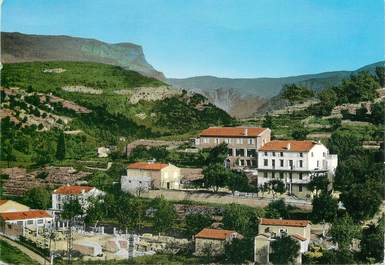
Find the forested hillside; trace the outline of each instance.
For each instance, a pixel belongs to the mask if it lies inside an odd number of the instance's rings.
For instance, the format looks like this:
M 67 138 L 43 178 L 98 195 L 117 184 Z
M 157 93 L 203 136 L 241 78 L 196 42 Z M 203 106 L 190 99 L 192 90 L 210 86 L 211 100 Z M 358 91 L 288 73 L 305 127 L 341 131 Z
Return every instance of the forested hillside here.
M 67 62 L 35 62 L 33 63 L 5 64 L 1 73 L 2 83 L 2 104 L 1 117 L 9 117 L 2 120 L 2 135 L 6 141 L 2 146 L 5 155 L 10 153 L 9 159 L 37 160 L 38 152 L 54 154 L 57 138 L 65 132 L 67 143 L 67 154 L 77 158 L 85 154 L 94 153 L 97 145 L 110 144 L 117 144 L 119 139 L 130 140 L 141 138 L 171 137 L 176 138 L 180 135 L 185 138 L 196 131 L 214 125 L 230 124 L 234 122 L 228 114 L 209 103 L 206 98 L 198 94 L 189 94 L 184 91 L 172 89 L 162 82 L 116 66 L 93 63 Z M 8 151 L 14 148 L 13 154 Z

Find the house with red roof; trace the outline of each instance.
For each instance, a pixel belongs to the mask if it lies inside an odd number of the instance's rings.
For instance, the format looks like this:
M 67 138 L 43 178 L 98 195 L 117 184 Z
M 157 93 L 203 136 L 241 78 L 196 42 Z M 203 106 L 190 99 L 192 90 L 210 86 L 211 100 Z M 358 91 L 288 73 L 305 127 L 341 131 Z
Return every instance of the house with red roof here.
M 313 177 L 317 175 L 322 175 L 331 178 L 333 177 L 338 163 L 337 155 L 331 155 L 326 146 L 319 142 L 313 141 L 281 140 L 274 140 L 267 143 L 258 150 L 258 185 L 262 185 L 267 182 L 276 179 L 283 181 L 289 193 L 300 197 L 304 197 L 311 193 L 306 187 Z
M 199 137 L 195 139 L 195 146 L 198 148 L 211 148 L 222 143 L 226 143 L 228 146 L 228 156 L 226 161 L 229 167 L 252 168 L 256 168 L 258 160 L 257 155 L 257 150 L 270 141 L 271 134 L 271 130 L 267 128 L 249 127 L 211 127 L 204 130 L 200 133 Z
M 241 239 L 244 237 L 235 231 L 231 230 L 217 229 L 204 228 L 198 233 L 194 237 L 195 246 L 195 250 L 194 254 L 198 256 L 202 255 L 206 255 L 207 251 L 210 251 L 211 255 L 215 256 L 220 255 L 224 253 L 226 243 L 230 242 L 235 238 Z
M 276 219 L 260 218 L 258 228 L 259 234 L 255 237 L 254 244 L 254 261 L 261 264 L 269 264 L 269 256 L 272 252 L 271 249 L 270 244 L 278 238 L 284 236 L 289 236 L 295 240 L 300 247 L 297 259 L 297 263 L 301 263 L 302 254 L 308 251 L 310 241 L 311 227 L 311 223 L 307 220 L 296 220 Z
M 64 204 L 72 200 L 78 200 L 83 209 L 86 209 L 88 206 L 88 200 L 93 197 L 95 198 L 99 196 L 104 196 L 105 193 L 92 186 L 67 185 L 66 185 L 60 187 L 56 189 L 52 192 L 52 211 L 59 211 L 63 210 Z
M 153 161 L 148 161 L 146 162 L 138 162 L 132 163 L 127 166 L 127 174 L 121 177 L 121 187 L 122 191 L 127 192 L 133 193 L 133 194 L 147 191 L 151 189 L 179 189 L 181 180 L 181 169 L 171 164 L 162 163 L 158 163 Z
M 47 211 L 43 210 L 25 210 L 27 211 L 5 212 L 0 212 L 0 232 L 12 236 L 18 236 L 23 234 L 26 227 L 31 229 L 36 230 L 41 227 L 50 227 L 53 223 L 53 218 Z

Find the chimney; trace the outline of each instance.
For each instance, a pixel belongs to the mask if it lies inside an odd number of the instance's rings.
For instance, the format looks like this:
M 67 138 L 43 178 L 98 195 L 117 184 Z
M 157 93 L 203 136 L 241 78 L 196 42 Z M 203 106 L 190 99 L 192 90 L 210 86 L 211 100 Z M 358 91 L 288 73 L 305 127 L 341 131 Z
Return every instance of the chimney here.
M 248 136 L 248 129 L 246 128 L 244 128 L 244 135 L 247 136 Z
M 291 146 L 291 144 L 289 142 L 287 145 L 287 150 L 290 150 Z

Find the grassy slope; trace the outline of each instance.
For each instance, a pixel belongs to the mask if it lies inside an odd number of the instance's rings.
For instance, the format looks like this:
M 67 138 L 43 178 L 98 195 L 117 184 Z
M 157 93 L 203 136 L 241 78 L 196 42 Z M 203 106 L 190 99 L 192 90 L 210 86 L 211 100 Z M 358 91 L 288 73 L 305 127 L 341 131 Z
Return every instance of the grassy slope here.
M 28 256 L 23 253 L 18 249 L 8 244 L 7 242 L 0 240 L 0 260 L 6 263 L 10 264 L 14 264 L 27 265 L 25 264 L 31 265 L 35 265 L 39 264 Z

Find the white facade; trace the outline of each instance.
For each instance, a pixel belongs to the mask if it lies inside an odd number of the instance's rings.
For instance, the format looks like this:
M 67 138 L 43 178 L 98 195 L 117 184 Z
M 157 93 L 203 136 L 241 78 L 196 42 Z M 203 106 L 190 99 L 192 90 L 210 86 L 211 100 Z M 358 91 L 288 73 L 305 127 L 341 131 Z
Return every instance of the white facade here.
M 36 218 L 12 220 L 7 220 L 6 219 L 5 224 L 14 224 L 21 225 L 24 227 L 29 227 L 27 226 L 34 227 L 45 227 L 50 226 L 53 222 L 53 217 L 44 217 L 40 218 Z
M 288 146 L 287 150 L 262 150 L 258 152 L 258 185 L 261 185 L 274 179 L 278 179 L 282 181 L 287 185 L 287 189 L 293 194 L 300 195 L 308 192 L 306 186 L 316 174 L 324 174 L 330 177 L 334 176 L 338 161 L 337 155 L 331 155 L 326 147 L 320 143 L 314 143 L 312 147 L 308 150 L 295 151 Z
M 146 192 L 151 189 L 152 185 L 152 181 L 151 177 L 147 176 L 122 176 L 121 179 L 121 187 L 122 191 L 127 192 L 134 194 L 137 194 L 141 192 Z
M 89 199 L 93 197 L 94 198 L 98 197 L 99 196 L 104 196 L 105 194 L 104 192 L 99 190 L 94 187 L 91 188 L 93 189 L 87 190 L 86 188 L 83 190 L 75 189 L 74 188 L 73 193 L 68 193 L 64 194 L 64 193 L 60 191 L 61 187 L 53 192 L 52 195 L 52 210 L 55 211 L 59 211 L 63 210 L 64 204 L 73 200 L 78 200 L 83 209 L 87 209 L 89 204 Z M 69 187 L 75 187 L 73 186 L 66 186 Z

